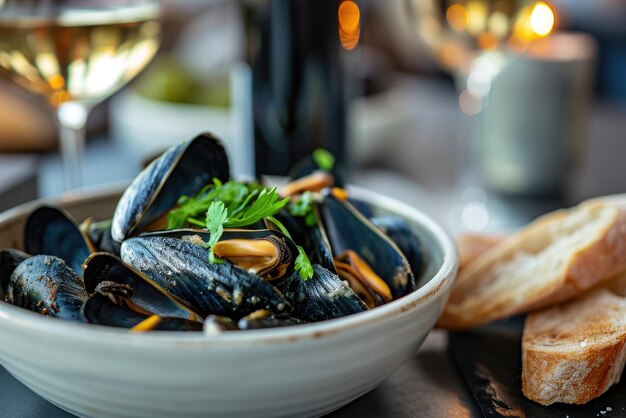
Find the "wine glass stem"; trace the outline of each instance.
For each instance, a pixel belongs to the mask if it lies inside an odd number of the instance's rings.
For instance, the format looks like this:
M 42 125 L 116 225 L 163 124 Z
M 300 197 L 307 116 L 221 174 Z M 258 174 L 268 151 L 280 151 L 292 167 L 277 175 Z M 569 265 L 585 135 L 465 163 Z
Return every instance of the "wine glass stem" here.
M 57 110 L 57 116 L 59 127 L 60 141 L 62 161 L 64 176 L 64 186 L 65 192 L 72 191 L 77 193 L 83 185 L 82 159 L 84 150 L 85 136 L 85 127 L 89 111 L 86 106 L 75 102 L 68 102 L 60 106 Z

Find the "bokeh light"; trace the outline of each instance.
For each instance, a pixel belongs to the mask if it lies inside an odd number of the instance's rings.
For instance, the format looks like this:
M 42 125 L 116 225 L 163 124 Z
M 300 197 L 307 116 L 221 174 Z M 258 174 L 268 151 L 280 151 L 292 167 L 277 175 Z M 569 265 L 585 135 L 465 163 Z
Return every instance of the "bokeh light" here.
M 360 33 L 360 11 L 358 6 L 354 1 L 346 0 L 340 4 L 338 11 L 339 32 L 339 36 L 342 47 L 347 50 L 353 50 L 358 44 Z
M 551 7 L 546 2 L 539 1 L 534 6 L 530 16 L 530 25 L 535 34 L 541 37 L 549 35 L 553 29 L 555 21 L 555 14 Z

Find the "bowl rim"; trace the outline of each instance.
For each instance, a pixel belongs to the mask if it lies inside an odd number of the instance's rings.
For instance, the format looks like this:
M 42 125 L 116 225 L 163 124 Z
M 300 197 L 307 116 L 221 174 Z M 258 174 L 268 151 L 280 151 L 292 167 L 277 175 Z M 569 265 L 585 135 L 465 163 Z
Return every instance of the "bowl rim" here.
M 214 334 L 200 333 L 184 333 L 172 331 L 164 331 L 156 333 L 131 333 L 125 329 L 71 322 L 43 316 L 7 303 L 0 303 L 0 321 L 9 321 L 23 328 L 28 328 L 40 335 L 44 333 L 76 339 L 97 340 L 105 339 L 112 343 L 135 345 L 144 343 L 171 346 L 183 343 L 215 345 L 222 344 L 295 342 L 304 339 L 317 339 L 355 329 L 373 325 L 416 309 L 443 293 L 446 288 L 452 285 L 458 268 L 458 253 L 453 240 L 448 232 L 430 217 L 421 211 L 395 199 L 360 187 L 349 186 L 349 193 L 354 197 L 416 222 L 426 229 L 435 238 L 434 243 L 439 246 L 443 256 L 441 264 L 433 276 L 421 287 L 405 296 L 377 308 L 340 318 L 295 326 Z M 123 189 L 110 187 L 93 189 L 77 198 L 65 199 L 42 199 L 25 203 L 0 214 L 0 225 L 43 204 L 56 204 L 65 206 L 121 193 Z

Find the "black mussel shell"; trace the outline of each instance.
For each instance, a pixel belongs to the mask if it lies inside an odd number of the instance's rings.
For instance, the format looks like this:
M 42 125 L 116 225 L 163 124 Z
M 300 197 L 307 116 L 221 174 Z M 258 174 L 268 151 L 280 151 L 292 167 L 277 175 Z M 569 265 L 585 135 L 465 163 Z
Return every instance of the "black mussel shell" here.
M 408 224 L 402 218 L 395 216 L 379 216 L 370 218 L 372 223 L 394 242 L 407 259 L 415 276 L 419 276 L 423 269 L 424 264 L 422 248 L 420 240 L 413 232 Z
M 219 264 L 212 264 L 208 262 L 209 257 L 208 250 L 201 246 L 188 241 L 169 237 L 149 236 L 141 236 L 124 241 L 121 250 L 123 260 L 148 276 L 168 292 L 180 299 L 203 317 L 213 314 L 239 318 L 259 309 L 266 309 L 275 313 L 285 313 L 291 311 L 292 307 L 274 287 L 260 277 L 225 261 Z
M 24 247 L 26 252 L 33 255 L 49 255 L 61 258 L 72 269 L 79 274 L 82 270 L 82 264 L 91 252 L 88 241 L 79 228 L 77 224 L 71 216 L 61 209 L 49 206 L 42 206 L 33 211 L 26 220 L 24 235 Z
M 195 195 L 215 177 L 224 182 L 229 179 L 229 165 L 226 153 L 220 141 L 207 132 L 199 135 L 192 139 L 171 148 L 151 163 L 139 174 L 124 193 L 117 205 L 112 221 L 112 226 L 111 230 L 113 239 L 120 242 L 166 215 L 168 210 L 175 206 L 180 196 L 185 195 Z
M 292 216 L 285 207 L 273 216 L 282 223 L 289 232 L 294 242 L 296 242 L 301 245 L 305 245 L 309 241 L 309 236 L 308 228 L 305 224 L 304 218 Z M 275 225 L 271 222 L 265 219 L 264 223 L 264 227 L 268 229 L 276 229 Z
M 151 330 L 154 331 L 194 331 L 198 332 L 203 330 L 203 324 L 200 322 L 179 318 L 173 317 L 162 317 Z
M 374 211 L 371 205 L 370 204 L 357 199 L 349 198 L 348 197 L 348 202 L 361 214 L 366 218 L 371 219 L 374 215 Z
M 19 250 L 13 249 L 5 249 L 0 251 L 0 294 L 3 298 L 7 291 L 9 284 L 11 275 L 20 263 L 24 261 L 31 256 Z
M 317 264 L 313 264 L 314 276 L 307 280 L 302 280 L 299 274 L 294 273 L 278 286 L 281 291 L 294 308 L 292 315 L 297 318 L 311 322 L 337 318 L 367 310 L 368 308 L 349 286 L 336 275 Z
M 82 311 L 84 316 L 89 323 L 115 327 L 132 329 L 150 318 L 154 319 L 147 328 L 140 331 L 155 331 L 159 330 L 170 331 L 202 331 L 202 323 L 182 318 L 170 317 L 160 317 L 155 318 L 151 315 L 132 308 L 124 304 L 118 304 L 112 298 L 108 296 L 107 291 L 97 292 L 88 299 L 83 306 Z
M 417 288 L 414 275 L 407 260 L 397 246 L 349 203 L 335 197 L 331 193 L 327 193 L 318 205 L 321 223 L 323 228 L 326 232 L 334 257 L 338 256 L 348 250 L 353 250 L 368 263 L 375 273 L 379 276 L 389 285 L 394 299 L 403 296 Z
M 78 321 L 83 321 L 80 311 L 82 305 L 87 298 L 87 294 L 80 279 L 73 270 L 68 267 L 62 259 L 52 256 L 37 255 L 27 259 L 18 265 L 11 275 L 6 296 L 8 301 L 15 305 L 41 314 L 64 319 Z
M 89 295 L 94 295 L 98 286 L 104 282 L 115 283 L 129 286 L 133 291 L 131 299 L 134 305 L 152 314 L 168 317 L 176 317 L 186 319 L 196 319 L 200 317 L 182 302 L 173 297 L 146 275 L 126 264 L 118 257 L 108 253 L 95 253 L 87 259 L 83 276 L 84 286 Z
M 88 298 L 82 308 L 82 314 L 88 323 L 125 328 L 132 328 L 149 317 L 146 313 L 139 312 L 126 306 L 116 304 L 107 294 L 96 293 Z
M 319 226 L 315 226 L 310 229 L 310 247 L 307 252 L 311 262 L 319 264 L 334 274 L 338 274 L 334 263 L 333 256 L 329 242 L 324 229 Z
M 90 218 L 83 222 L 80 226 L 81 229 L 87 237 L 94 250 L 98 252 L 107 252 L 119 256 L 120 252 L 120 243 L 114 240 L 113 240 L 111 232 L 112 220 L 96 221 Z

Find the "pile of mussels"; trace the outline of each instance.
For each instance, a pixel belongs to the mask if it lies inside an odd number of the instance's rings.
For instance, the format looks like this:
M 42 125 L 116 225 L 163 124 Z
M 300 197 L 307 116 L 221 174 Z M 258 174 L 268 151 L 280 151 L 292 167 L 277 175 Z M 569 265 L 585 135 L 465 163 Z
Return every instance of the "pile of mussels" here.
M 111 220 L 96 222 L 89 219 L 79 225 L 64 210 L 46 205 L 30 213 L 24 232 L 24 252 L 14 249 L 0 250 L 0 283 L 5 302 L 49 316 L 74 321 L 128 328 L 135 331 L 161 330 L 214 331 L 276 327 L 331 319 L 367 310 L 403 296 L 417 288 L 414 273 L 420 273 L 423 263 L 419 242 L 402 219 L 394 217 L 368 217 L 366 206 L 359 212 L 355 207 L 364 205 L 351 201 L 333 173 L 315 171 L 315 164 L 303 164 L 291 183 L 283 188 L 281 194 L 293 197 L 306 190 L 315 192 L 314 208 L 316 222 L 307 224 L 283 209 L 277 215 L 292 232 L 293 240 L 267 222 L 244 229 L 225 229 L 219 244 L 224 262 L 211 263 L 206 245 L 209 233 L 205 228 L 165 229 L 163 219 L 182 195 L 195 195 L 215 179 L 225 182 L 230 179 L 228 159 L 220 142 L 207 133 L 167 150 L 139 174 L 122 196 Z M 313 268 L 313 276 L 306 281 L 293 269 L 298 252 L 294 239 L 306 251 Z

